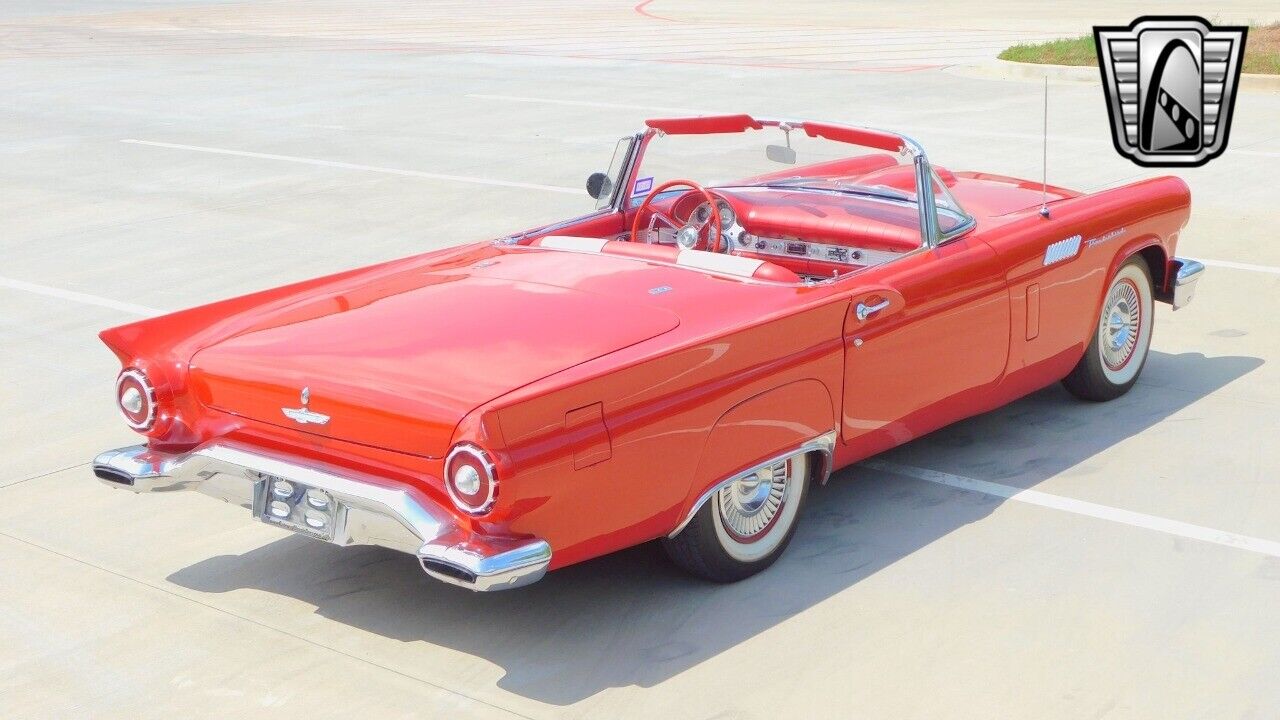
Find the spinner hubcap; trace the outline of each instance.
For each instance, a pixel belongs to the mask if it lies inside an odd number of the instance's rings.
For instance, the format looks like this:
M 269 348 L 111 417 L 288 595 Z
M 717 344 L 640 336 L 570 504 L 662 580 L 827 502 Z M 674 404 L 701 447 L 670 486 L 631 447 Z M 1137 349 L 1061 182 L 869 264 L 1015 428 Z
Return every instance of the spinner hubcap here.
M 786 499 L 790 469 L 790 461 L 782 461 L 740 478 L 718 492 L 717 503 L 725 530 L 739 542 L 752 542 L 764 536 L 776 521 Z
M 1134 283 L 1126 279 L 1116 284 L 1109 293 L 1103 312 L 1101 347 L 1104 364 L 1112 371 L 1117 371 L 1125 367 L 1134 356 L 1140 335 L 1142 316 L 1139 291 Z

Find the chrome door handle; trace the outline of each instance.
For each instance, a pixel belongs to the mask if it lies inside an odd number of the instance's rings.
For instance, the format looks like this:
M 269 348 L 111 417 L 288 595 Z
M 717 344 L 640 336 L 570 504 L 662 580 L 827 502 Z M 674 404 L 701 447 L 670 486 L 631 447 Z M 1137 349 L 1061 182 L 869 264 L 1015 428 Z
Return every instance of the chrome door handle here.
M 857 305 L 856 312 L 856 317 L 860 322 L 864 322 L 872 315 L 888 308 L 890 301 L 887 299 L 883 299 L 879 303 L 869 306 L 861 302 Z

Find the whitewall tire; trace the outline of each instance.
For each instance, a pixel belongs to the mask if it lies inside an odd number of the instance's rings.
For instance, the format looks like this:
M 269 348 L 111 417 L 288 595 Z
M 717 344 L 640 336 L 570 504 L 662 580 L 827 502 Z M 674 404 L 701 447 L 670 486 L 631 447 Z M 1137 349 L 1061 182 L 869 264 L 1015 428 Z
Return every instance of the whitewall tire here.
M 730 582 L 746 578 L 767 568 L 781 555 L 793 536 L 802 504 L 807 492 L 811 463 L 803 453 L 770 465 L 756 472 L 739 476 L 712 494 L 680 533 L 663 541 L 664 549 L 674 562 L 695 575 L 718 582 Z
M 1084 356 L 1063 382 L 1066 388 L 1076 396 L 1089 401 L 1103 401 L 1120 397 L 1132 387 L 1145 364 L 1150 346 L 1154 318 L 1153 285 L 1147 263 L 1136 255 L 1121 266 L 1109 283 L 1091 341 Z

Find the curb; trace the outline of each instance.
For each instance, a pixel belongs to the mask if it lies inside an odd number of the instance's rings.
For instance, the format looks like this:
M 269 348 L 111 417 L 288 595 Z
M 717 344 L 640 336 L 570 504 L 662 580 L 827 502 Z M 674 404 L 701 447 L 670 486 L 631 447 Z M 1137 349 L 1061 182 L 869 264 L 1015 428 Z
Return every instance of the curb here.
M 972 65 L 954 66 L 950 71 L 969 76 L 992 79 L 1017 80 L 1036 80 L 1047 78 L 1053 81 L 1101 84 L 1097 66 L 1072 66 L 1026 63 L 995 59 L 990 61 Z M 1280 93 L 1280 75 L 1241 73 L 1239 87 L 1240 91 Z

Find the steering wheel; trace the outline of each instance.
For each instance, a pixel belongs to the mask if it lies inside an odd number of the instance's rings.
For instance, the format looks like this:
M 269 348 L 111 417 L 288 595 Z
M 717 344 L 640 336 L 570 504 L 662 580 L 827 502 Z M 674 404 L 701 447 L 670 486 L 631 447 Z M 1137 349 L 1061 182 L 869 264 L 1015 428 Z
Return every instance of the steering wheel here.
M 676 179 L 664 183 L 654 188 L 645 198 L 635 212 L 631 232 L 633 242 L 639 235 L 641 219 L 654 198 L 661 193 L 673 187 L 686 186 L 702 194 L 709 206 L 711 214 L 708 223 L 699 228 L 699 233 L 705 226 L 714 229 L 708 231 L 708 240 L 711 252 L 719 252 L 720 240 L 722 233 L 720 215 L 718 205 L 715 197 L 699 184 L 692 181 L 681 179 Z M 661 217 L 674 227 L 681 227 L 684 223 L 678 222 L 673 218 L 655 209 L 652 214 Z

